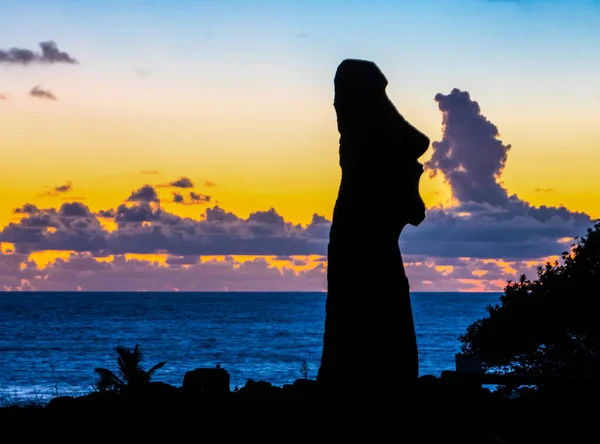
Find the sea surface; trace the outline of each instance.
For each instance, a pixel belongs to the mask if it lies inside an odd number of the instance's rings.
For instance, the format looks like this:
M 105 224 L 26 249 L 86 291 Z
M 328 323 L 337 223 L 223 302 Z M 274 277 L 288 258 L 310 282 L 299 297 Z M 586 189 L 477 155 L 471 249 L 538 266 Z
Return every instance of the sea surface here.
M 248 379 L 264 380 L 280 386 L 302 377 L 316 378 L 322 347 L 326 293 L 240 293 L 94 292 L 16 293 L 0 293 L 0 403 L 20 402 L 33 399 L 44 402 L 58 395 L 76 396 L 92 391 L 96 380 L 95 367 L 105 367 L 117 373 L 116 346 L 134 347 L 138 343 L 143 356 L 141 365 L 146 370 L 161 361 L 168 362 L 154 374 L 153 380 L 181 386 L 186 371 L 201 367 L 213 367 L 219 364 L 231 374 L 231 389 L 243 386 Z M 419 351 L 420 374 L 440 375 L 442 371 L 455 369 L 455 353 L 461 351 L 459 337 L 471 323 L 485 316 L 486 305 L 499 303 L 500 293 L 416 293 L 411 294 Z M 309 369 L 306 375 L 300 371 L 304 361 Z M 392 385 L 394 376 L 392 371 L 389 377 Z

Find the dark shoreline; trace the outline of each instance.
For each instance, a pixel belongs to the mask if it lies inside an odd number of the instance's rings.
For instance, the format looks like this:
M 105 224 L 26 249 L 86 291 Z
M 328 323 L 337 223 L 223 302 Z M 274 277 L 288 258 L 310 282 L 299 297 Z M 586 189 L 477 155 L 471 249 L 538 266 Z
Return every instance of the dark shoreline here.
M 453 382 L 433 376 L 424 376 L 413 386 L 401 391 L 383 391 L 364 396 L 351 388 L 334 396 L 327 396 L 320 392 L 315 381 L 302 379 L 281 387 L 262 381 L 249 380 L 239 391 L 201 391 L 154 382 L 141 393 L 96 392 L 78 397 L 54 397 L 45 407 L 28 407 L 10 406 L 0 408 L 0 425 L 3 431 L 20 430 L 41 431 L 49 427 L 56 430 L 67 430 L 81 424 L 109 424 L 121 421 L 142 421 L 140 433 L 165 431 L 206 429 L 206 433 L 221 430 L 220 437 L 239 433 L 242 438 L 280 437 L 282 442 L 296 441 L 296 434 L 307 434 L 317 438 L 319 433 L 332 433 L 335 437 L 373 430 L 417 434 L 406 442 L 436 443 L 441 442 L 512 444 L 521 443 L 556 442 L 559 435 L 564 434 L 568 443 L 586 442 L 575 435 L 596 435 L 594 421 L 586 423 L 580 420 L 600 392 L 586 387 L 558 387 L 534 391 L 512 399 L 500 393 L 471 384 Z M 247 429 L 230 429 L 235 424 L 246 424 Z M 576 423 L 567 418 L 580 418 Z M 368 439 L 363 442 L 384 442 Z M 99 429 L 98 434 L 109 430 Z

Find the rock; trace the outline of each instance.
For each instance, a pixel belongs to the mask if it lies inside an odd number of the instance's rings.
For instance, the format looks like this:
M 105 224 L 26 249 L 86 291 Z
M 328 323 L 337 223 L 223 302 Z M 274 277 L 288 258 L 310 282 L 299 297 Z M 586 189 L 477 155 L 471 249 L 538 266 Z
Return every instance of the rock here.
M 182 386 L 183 392 L 199 394 L 199 393 L 215 395 L 230 394 L 230 375 L 226 370 L 220 367 L 215 368 L 197 368 L 185 373 Z

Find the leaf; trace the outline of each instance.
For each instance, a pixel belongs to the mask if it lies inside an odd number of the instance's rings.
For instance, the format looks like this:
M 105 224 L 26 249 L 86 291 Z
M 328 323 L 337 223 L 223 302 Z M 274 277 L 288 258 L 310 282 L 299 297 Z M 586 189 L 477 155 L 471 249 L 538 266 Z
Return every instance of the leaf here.
M 121 388 L 124 384 L 122 380 L 116 376 L 113 372 L 108 369 L 104 368 L 95 368 L 95 371 L 99 376 L 97 383 L 96 383 L 98 390 L 117 390 Z
M 157 370 L 161 368 L 165 365 L 167 361 L 163 361 L 161 362 L 160 362 L 151 368 L 147 373 L 150 378 L 152 377 L 153 373 Z

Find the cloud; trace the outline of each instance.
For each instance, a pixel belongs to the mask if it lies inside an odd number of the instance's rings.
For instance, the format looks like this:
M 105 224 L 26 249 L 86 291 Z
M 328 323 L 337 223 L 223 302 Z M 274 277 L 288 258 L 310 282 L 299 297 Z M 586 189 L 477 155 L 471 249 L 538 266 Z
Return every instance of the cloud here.
M 0 102 L 7 100 L 8 100 L 9 95 L 6 93 L 0 93 Z
M 307 39 L 309 36 L 309 34 L 305 32 L 301 32 L 296 34 L 296 38 L 301 39 Z
M 95 213 L 95 214 L 97 217 L 108 218 L 115 218 L 117 213 L 116 210 L 112 209 L 107 209 L 109 210 L 101 210 Z
M 189 195 L 191 201 L 196 204 L 202 204 L 209 203 L 211 200 L 211 196 L 193 192 L 190 192 Z
M 15 214 L 35 214 L 39 212 L 40 211 L 37 206 L 33 204 L 27 203 L 22 206 L 23 207 L 17 208 L 14 211 Z
M 312 222 L 306 226 L 288 222 L 274 209 L 254 211 L 245 219 L 216 205 L 207 209 L 200 220 L 181 217 L 162 209 L 155 204 L 159 200 L 151 186 L 145 186 L 131 194 L 127 204 L 122 204 L 114 211 L 110 210 L 94 213 L 81 202 L 64 203 L 59 210 L 26 208 L 19 212 L 24 215 L 19 222 L 10 222 L 0 233 L 0 242 L 14 243 L 17 252 L 53 250 L 115 254 L 134 253 L 138 254 L 207 255 L 288 255 L 325 254 L 328 237 L 329 221 L 322 216 L 315 215 Z M 117 227 L 114 231 L 106 231 L 99 222 L 98 217 L 113 219 Z
M 48 191 L 41 194 L 43 196 L 56 196 L 69 192 L 73 189 L 72 183 L 68 180 L 65 184 L 58 186 L 54 187 Z
M 55 64 L 59 63 L 70 64 L 78 64 L 77 60 L 71 57 L 68 53 L 59 51 L 59 50 L 55 42 L 51 41 L 48 41 L 39 43 L 42 52 L 35 52 L 28 49 L 16 48 L 14 47 L 7 50 L 0 49 L 0 64 L 19 64 L 23 65 L 40 64 Z
M 176 203 L 186 205 L 195 205 L 206 204 L 211 201 L 211 196 L 205 195 L 191 191 L 188 198 L 184 197 L 181 193 L 173 193 L 173 202 Z
M 212 182 L 208 180 L 205 180 L 204 183 L 204 187 L 208 187 L 207 188 L 211 187 L 215 187 L 217 186 L 216 183 Z
M 33 88 L 32 89 L 29 94 L 33 97 L 46 99 L 53 100 L 57 100 L 57 98 L 50 90 L 46 90 L 42 89 L 40 85 L 38 85 Z
M 140 172 L 141 174 L 152 175 L 160 175 L 160 172 L 156 170 L 141 170 Z
M 534 192 L 546 193 L 550 193 L 555 191 L 554 188 L 535 188 Z
M 432 144 L 433 152 L 431 159 L 424 165 L 431 175 L 440 174 L 450 186 L 457 205 L 447 208 L 433 208 L 429 210 L 425 221 L 418 227 L 408 227 L 401 239 L 401 246 L 406 254 L 421 254 L 446 257 L 451 256 L 513 258 L 542 257 L 557 254 L 558 240 L 567 237 L 573 238 L 584 233 L 593 224 L 590 216 L 584 213 L 571 211 L 564 207 L 539 206 L 534 207 L 514 194 L 510 195 L 500 180 L 511 146 L 500 139 L 498 128 L 482 114 L 479 104 L 471 98 L 468 92 L 454 89 L 448 95 L 438 94 L 434 97 L 443 116 L 443 138 Z
M 133 191 L 126 201 L 133 202 L 140 202 L 151 203 L 149 202 L 159 203 L 160 201 L 157 194 L 155 190 L 152 186 L 148 185 L 144 185 L 144 186 L 137 190 Z
M 87 291 L 224 291 L 323 291 L 326 283 L 326 271 L 324 265 L 317 263 L 303 270 L 296 271 L 286 266 L 276 267 L 266 258 L 253 258 L 246 260 L 230 257 L 226 257 L 221 260 L 214 259 L 201 261 L 199 257 L 191 256 L 169 256 L 165 264 L 119 255 L 106 260 L 100 261 L 89 253 L 74 253 L 64 258 L 59 258 L 43 267 L 39 266 L 25 255 L 17 253 L 6 254 L 0 253 L 0 290 L 11 291 L 75 291 L 79 289 Z
M 193 182 L 188 178 L 186 177 L 180 177 L 180 178 L 174 181 L 170 182 L 166 184 L 160 185 L 161 187 L 186 188 L 193 188 L 194 186 Z
M 441 141 L 432 142 L 433 155 L 425 165 L 432 175 L 443 174 L 445 179 L 451 186 L 454 197 L 461 202 L 484 202 L 493 205 L 504 205 L 508 200 L 508 193 L 498 181 L 504 168 L 511 145 L 505 145 L 499 138 L 498 128 L 482 114 L 478 103 L 471 100 L 468 92 L 453 89 L 449 95 L 437 94 L 435 99 L 443 116 L 444 135 Z
M 0 242 L 11 243 L 14 253 L 0 257 L 12 269 L 0 282 L 11 288 L 25 288 L 29 284 L 41 289 L 76 284 L 87 290 L 103 288 L 122 289 L 200 289 L 224 289 L 324 289 L 328 237 L 331 222 L 323 215 L 313 214 L 311 222 L 305 225 L 290 222 L 274 208 L 262 209 L 243 217 L 216 204 L 207 207 L 199 219 L 179 216 L 160 207 L 160 200 L 153 186 L 145 185 L 132 193 L 117 209 L 93 212 L 81 202 L 64 203 L 59 209 L 42 209 L 28 203 L 13 212 L 23 217 L 0 230 Z M 535 207 L 514 194 L 510 195 L 500 179 L 512 147 L 500 139 L 498 128 L 484 116 L 480 107 L 467 92 L 454 89 L 450 93 L 435 96 L 443 118 L 442 139 L 433 143 L 431 160 L 425 164 L 430 173 L 440 175 L 450 186 L 455 202 L 452 206 L 429 208 L 424 222 L 418 227 L 407 227 L 400 240 L 406 271 L 413 291 L 500 290 L 508 279 L 514 279 L 524 272 L 535 276 L 535 265 L 570 248 L 570 239 L 583 234 L 593 224 L 589 215 L 562 207 L 543 206 Z M 48 250 L 74 252 L 69 260 L 60 260 L 43 272 L 28 259 L 30 253 Z M 386 208 L 366 204 L 362 210 L 363 229 L 357 231 L 356 236 L 368 237 L 379 219 L 386 217 Z M 125 258 L 127 254 L 166 254 L 166 263 L 159 265 L 144 260 L 132 261 Z M 268 256 L 285 264 L 284 269 L 275 267 L 265 258 L 241 262 L 233 255 Z M 117 229 L 106 230 L 97 218 L 113 220 Z M 199 260 L 201 256 L 225 256 L 223 261 L 206 262 Z M 191 190 L 189 196 L 179 192 L 182 203 L 193 200 Z M 295 272 L 293 267 L 307 267 L 304 274 Z M 96 259 L 112 257 L 116 259 L 109 263 Z M 377 261 L 375 257 L 356 259 Z M 306 261 L 309 254 L 317 258 Z
M 203 258 L 197 255 L 167 255 L 161 260 L 123 255 L 100 257 L 88 252 L 70 253 L 45 263 L 38 263 L 36 257 L 7 251 L 0 253 L 0 289 L 21 291 L 34 288 L 43 291 L 57 291 L 74 290 L 78 287 L 90 291 L 131 291 L 142 290 L 221 291 L 225 289 L 236 291 L 324 291 L 326 287 L 326 264 L 323 257 L 310 256 L 248 257 L 225 256 L 220 258 Z M 501 262 L 463 258 L 429 258 L 406 256 L 404 265 L 411 284 L 411 291 L 499 291 L 507 280 L 516 278 L 519 269 L 534 275 L 536 263 L 527 262 Z

